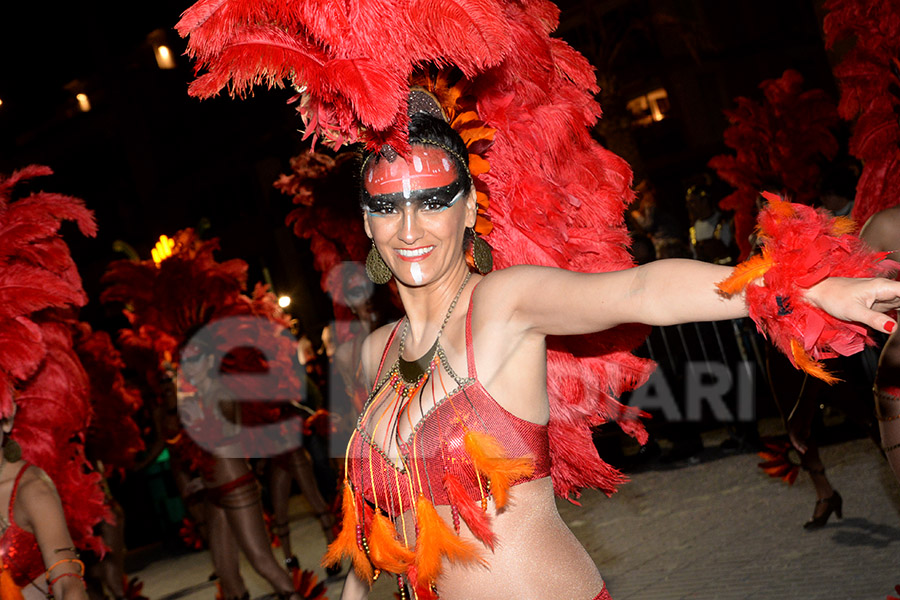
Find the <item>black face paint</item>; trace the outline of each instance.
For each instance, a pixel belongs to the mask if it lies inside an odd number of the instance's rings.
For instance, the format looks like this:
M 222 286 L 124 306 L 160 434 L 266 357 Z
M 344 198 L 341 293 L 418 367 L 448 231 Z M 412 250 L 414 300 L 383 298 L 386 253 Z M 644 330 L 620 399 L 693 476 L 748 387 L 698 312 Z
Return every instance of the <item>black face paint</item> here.
M 369 195 L 368 191 L 363 188 L 363 207 L 368 214 L 375 217 L 386 216 L 400 213 L 403 207 L 413 207 L 418 211 L 438 213 L 454 205 L 463 195 L 463 188 L 462 181 L 458 179 L 449 185 L 444 187 L 415 190 L 405 194 L 401 191 L 389 194 L 382 194 L 375 196 Z

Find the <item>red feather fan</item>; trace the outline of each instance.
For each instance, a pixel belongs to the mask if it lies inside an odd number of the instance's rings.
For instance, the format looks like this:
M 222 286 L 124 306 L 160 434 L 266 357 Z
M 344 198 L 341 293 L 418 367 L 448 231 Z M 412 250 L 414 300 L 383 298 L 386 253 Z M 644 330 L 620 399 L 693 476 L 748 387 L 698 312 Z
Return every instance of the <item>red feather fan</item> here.
M 861 225 L 877 212 L 900 203 L 897 191 L 900 180 L 900 125 L 897 118 L 900 111 L 900 4 L 894 0 L 829 0 L 824 6 L 829 11 L 824 20 L 825 44 L 830 48 L 842 40 L 853 39 L 852 46 L 833 70 L 840 84 L 841 96 L 838 108 L 841 117 L 847 120 L 857 119 L 850 142 L 850 153 L 863 161 L 863 170 L 858 182 L 852 216 Z
M 716 170 L 720 178 L 737 189 L 719 203 L 724 210 L 734 210 L 736 234 L 742 261 L 750 254 L 750 236 L 756 223 L 756 198 L 761 190 L 777 187 L 779 192 L 795 202 L 809 204 L 819 195 L 818 185 L 821 178 L 819 160 L 833 159 L 838 150 L 838 144 L 830 129 L 838 124 L 837 108 L 824 91 L 816 89 L 803 91 L 803 76 L 790 68 L 778 79 L 767 80 L 759 84 L 765 95 L 764 103 L 741 97 L 736 99 L 737 108 L 725 112 L 731 125 L 725 132 L 725 144 L 736 151 L 736 155 L 719 155 L 709 161 L 709 166 Z
M 184 13 L 177 29 L 189 38 L 188 53 L 197 59 L 197 71 L 208 70 L 194 84 L 190 92 L 207 98 L 228 85 L 233 92 L 245 93 L 251 84 L 288 85 L 299 91 L 295 99 L 306 127 L 305 136 L 318 137 L 335 147 L 359 140 L 376 149 L 387 142 L 400 152 L 406 152 L 406 102 L 410 81 L 431 70 L 455 67 L 464 74 L 478 119 L 497 132 L 484 156 L 491 168 L 480 177 L 491 201 L 486 214 L 493 226 L 487 240 L 493 248 L 495 268 L 525 263 L 596 272 L 632 267 L 622 211 L 633 196 L 631 170 L 623 160 L 598 145 L 588 133 L 601 111 L 593 96 L 598 88 L 589 62 L 561 41 L 548 36 L 558 25 L 559 8 L 547 1 L 456 0 L 452 2 L 375 0 L 346 3 L 225 0 L 198 3 Z M 613 417 L 627 432 L 644 438 L 636 412 L 620 406 L 615 398 L 647 380 L 653 364 L 630 354 L 645 338 L 647 327 L 624 327 L 597 336 L 550 339 L 548 357 L 554 487 L 558 495 L 574 498 L 582 487 L 598 487 L 610 493 L 624 477 L 599 458 L 590 437 L 590 427 Z M 325 71 L 313 65 L 310 56 L 330 67 L 343 60 L 366 69 Z
M 92 236 L 97 232 L 94 219 L 81 200 L 57 194 L 34 192 L 22 198 L 15 198 L 16 186 L 35 177 L 49 175 L 53 172 L 47 167 L 31 166 L 0 179 L 0 416 L 10 415 L 15 400 L 17 410 L 12 436 L 22 445 L 24 458 L 44 470 L 55 484 L 75 544 L 80 548 L 103 551 L 102 541 L 94 534 L 94 526 L 109 515 L 99 483 L 100 475 L 93 472 L 84 455 L 84 440 L 92 414 L 88 398 L 88 378 L 73 348 L 72 332 L 75 324 L 75 310 L 86 302 L 80 279 L 67 246 L 57 232 L 63 220 L 75 221 L 82 233 Z

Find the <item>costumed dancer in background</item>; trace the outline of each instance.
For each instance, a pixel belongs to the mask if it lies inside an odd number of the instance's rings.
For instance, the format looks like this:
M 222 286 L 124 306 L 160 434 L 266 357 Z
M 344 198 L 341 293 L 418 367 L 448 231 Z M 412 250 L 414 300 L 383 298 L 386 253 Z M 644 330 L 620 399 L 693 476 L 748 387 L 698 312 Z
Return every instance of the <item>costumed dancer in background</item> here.
M 143 586 L 137 578 L 128 579 L 125 570 L 125 515 L 122 507 L 113 495 L 109 481 L 114 478 L 123 479 L 127 472 L 135 468 L 137 455 L 145 449 L 140 430 L 133 417 L 143 403 L 139 390 L 125 382 L 122 372 L 125 364 L 109 335 L 103 331 L 93 331 L 89 324 L 77 323 L 75 350 L 89 378 L 92 417 L 85 441 L 85 454 L 103 478 L 101 482 L 106 504 L 114 517 L 114 522 L 100 522 L 99 534 L 108 550 L 102 558 L 96 555 L 87 564 L 86 580 L 91 598 L 106 598 L 104 587 L 115 599 L 142 598 L 140 591 Z
M 768 230 L 784 225 L 793 245 L 816 241 L 823 264 L 801 267 L 790 262 L 791 249 L 773 238 L 764 263 L 740 270 L 690 261 L 657 261 L 631 270 L 622 212 L 631 196 L 629 168 L 590 139 L 586 129 L 600 114 L 590 94 L 597 89 L 589 64 L 562 41 L 549 38 L 559 15 L 552 3 L 536 2 L 471 4 L 452 12 L 405 2 L 335 6 L 324 20 L 319 6 L 272 3 L 197 4 L 186 12 L 177 28 L 191 37 L 188 50 L 208 72 L 192 84 L 192 93 L 211 96 L 230 82 L 239 93 L 260 82 L 280 85 L 285 77 L 301 92 L 298 103 L 309 129 L 336 143 L 366 141 L 361 194 L 365 228 L 373 241 L 367 270 L 379 281 L 396 280 L 406 317 L 370 335 L 363 347 L 363 370 L 373 389 L 349 446 L 343 530 L 325 558 L 331 564 L 348 555 L 355 563 L 342 597 L 364 598 L 375 575 L 387 570 L 410 582 L 415 597 L 476 600 L 491 597 L 588 599 L 609 597 L 596 566 L 559 517 L 552 491 L 568 497 L 586 484 L 611 492 L 622 476 L 600 460 L 590 442 L 590 427 L 609 415 L 633 432 L 635 415 L 610 398 L 646 379 L 648 364 L 627 352 L 639 343 L 647 328 L 624 328 L 589 338 L 568 337 L 637 322 L 662 325 L 696 320 L 739 318 L 751 312 L 806 369 L 820 368 L 813 358 L 860 348 L 866 331 L 853 325 L 845 337 L 843 324 L 822 310 L 884 330 L 893 321 L 875 310 L 900 304 L 900 284 L 883 280 L 823 279 L 830 274 L 871 275 L 878 260 L 820 215 L 783 203 L 774 208 Z M 486 242 L 476 235 L 478 204 L 488 193 L 498 265 L 505 268 L 483 277 L 469 270 L 467 250 L 480 273 L 490 271 Z M 467 81 L 459 89 L 426 72 L 410 82 L 415 68 L 436 61 L 455 64 Z M 812 314 L 827 324 L 821 335 L 799 340 L 787 332 Z M 807 290 L 792 283 L 797 271 L 812 272 Z M 409 84 L 431 85 L 437 104 L 424 92 L 409 93 Z M 791 315 L 777 318 L 777 303 L 789 301 Z M 764 275 L 766 285 L 744 287 Z M 566 348 L 588 358 L 574 360 Z
M 0 596 L 4 600 L 54 598 L 61 600 L 85 600 L 84 565 L 78 558 L 78 548 L 102 553 L 105 548 L 92 529 L 104 518 L 110 519 L 99 483 L 100 475 L 93 472 L 84 455 L 83 440 L 91 417 L 87 377 L 73 349 L 72 332 L 76 324 L 75 311 L 88 301 L 68 248 L 58 233 L 62 220 L 75 221 L 83 234 L 93 236 L 96 232 L 95 220 L 80 199 L 38 191 L 17 199 L 14 187 L 33 178 L 51 174 L 50 168 L 31 166 L 0 179 L 0 365 L 0 434 L 3 450 L 0 460 Z
M 900 336 L 895 329 L 890 334 L 882 349 L 875 376 L 874 387 L 875 409 L 879 425 L 883 450 L 899 483 L 900 481 Z M 900 262 L 900 205 L 881 211 L 870 217 L 860 232 L 860 237 L 875 250 L 892 253 L 888 256 L 893 260 Z
M 238 550 L 242 551 L 254 569 L 284 598 L 302 598 L 296 587 L 310 583 L 309 575 L 296 571 L 293 577 L 276 562 L 265 527 L 258 482 L 248 463 L 247 457 L 273 457 L 300 450 L 301 423 L 282 406 L 301 397 L 302 389 L 292 362 L 295 342 L 289 333 L 289 323 L 272 294 L 259 284 L 250 296 L 245 295 L 247 264 L 237 259 L 219 263 L 213 256 L 218 240 L 201 241 L 192 230 L 183 230 L 171 238 L 170 256 L 151 261 L 115 261 L 102 279 L 108 286 L 100 297 L 103 302 L 121 301 L 128 305 L 126 313 L 133 327 L 121 335 L 124 345 L 153 349 L 159 369 L 170 362 L 178 367 L 178 405 L 167 407 L 166 436 L 171 451 L 200 475 L 204 486 L 209 545 L 224 598 L 246 598 L 248 593 L 239 572 Z
M 366 336 L 396 315 L 399 301 L 393 288 L 377 288 L 368 280 L 362 267 L 369 249 L 369 241 L 358 218 L 358 156 L 352 152 L 344 152 L 332 157 L 323 153 L 310 151 L 291 158 L 291 174 L 283 174 L 273 185 L 283 193 L 290 196 L 297 207 L 287 215 L 286 222 L 298 237 L 309 240 L 315 268 L 321 275 L 321 287 L 332 299 L 334 322 L 332 328 L 334 350 L 330 362 L 338 372 L 331 373 L 329 386 L 339 383 L 346 391 L 352 405 L 337 413 L 339 419 L 347 418 L 352 425 L 365 400 L 366 392 L 359 371 L 361 345 Z M 329 399 L 336 399 L 337 390 L 330 390 Z
M 833 100 L 821 89 L 804 90 L 804 80 L 799 72 L 788 68 L 780 78 L 763 81 L 759 86 L 764 94 L 763 102 L 741 97 L 735 98 L 736 108 L 725 112 L 730 124 L 724 135 L 726 145 L 735 150 L 735 154 L 716 156 L 708 162 L 723 180 L 735 187 L 735 191 L 721 201 L 719 206 L 734 210 L 738 245 L 743 259 L 760 251 L 755 232 L 751 233 L 758 211 L 766 206 L 766 199 L 759 192 L 774 186 L 779 192 L 794 202 L 811 205 L 822 197 L 822 164 L 835 158 L 838 151 L 838 142 L 831 130 L 838 124 L 837 109 Z M 765 346 L 765 366 L 771 393 L 785 426 L 790 443 L 767 442 L 768 449 L 760 454 L 782 465 L 791 464 L 786 454 L 792 446 L 800 455 L 800 467 L 808 474 L 816 492 L 813 514 L 803 527 L 816 528 L 826 524 L 831 514 L 842 515 L 842 497 L 831 485 L 819 454 L 815 431 L 821 424 L 819 409 L 826 386 L 824 382 L 794 368 L 791 361 L 769 341 Z M 795 466 L 785 479 L 792 484 L 798 473 Z M 783 477 L 784 473 L 777 469 L 770 474 Z M 768 468 L 773 464 L 767 460 L 759 466 Z
M 855 121 L 849 147 L 851 153 L 862 162 L 863 167 L 857 187 L 852 212 L 855 221 L 864 225 L 860 235 L 874 249 L 889 252 L 896 260 L 900 246 L 900 198 L 896 192 L 900 183 L 900 123 L 898 119 L 900 104 L 900 12 L 895 2 L 884 0 L 831 0 L 824 6 L 830 11 L 823 20 L 827 48 L 852 39 L 852 45 L 833 70 L 842 91 L 838 109 L 841 117 L 849 121 Z M 882 448 L 896 476 L 900 480 L 900 381 L 900 342 L 894 330 L 883 347 L 875 377 L 875 411 L 881 435 Z

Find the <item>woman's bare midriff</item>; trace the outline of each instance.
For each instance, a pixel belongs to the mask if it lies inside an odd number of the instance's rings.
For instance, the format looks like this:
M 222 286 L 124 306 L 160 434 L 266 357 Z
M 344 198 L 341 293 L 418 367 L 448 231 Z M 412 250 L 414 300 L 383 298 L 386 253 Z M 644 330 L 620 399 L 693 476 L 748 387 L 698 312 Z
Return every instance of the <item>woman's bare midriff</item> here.
M 474 537 L 462 522 L 460 536 L 481 548 L 487 567 L 475 565 L 460 565 L 444 560 L 442 574 L 438 580 L 437 588 L 441 600 L 547 600 L 592 600 L 604 587 L 601 575 L 587 552 L 561 519 L 556 506 L 550 477 L 517 485 L 511 489 L 509 504 L 497 515 L 492 501 L 488 507 L 497 541 L 493 553 Z M 406 533 L 411 546 L 414 542 L 414 520 L 408 512 L 405 516 Z M 453 523 L 449 506 L 438 506 L 438 512 L 448 524 Z

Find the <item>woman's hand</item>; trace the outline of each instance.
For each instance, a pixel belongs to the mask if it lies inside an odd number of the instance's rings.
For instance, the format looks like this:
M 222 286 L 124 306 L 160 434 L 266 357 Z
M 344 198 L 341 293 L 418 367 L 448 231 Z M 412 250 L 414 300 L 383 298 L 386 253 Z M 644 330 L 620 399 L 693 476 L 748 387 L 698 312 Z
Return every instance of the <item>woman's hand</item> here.
M 896 321 L 883 314 L 888 311 L 900 308 L 900 282 L 879 278 L 860 279 L 852 278 L 833 277 L 824 280 L 805 291 L 805 298 L 813 304 L 833 316 L 841 320 L 861 323 L 879 331 L 890 333 L 896 326 Z

